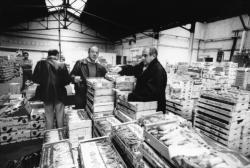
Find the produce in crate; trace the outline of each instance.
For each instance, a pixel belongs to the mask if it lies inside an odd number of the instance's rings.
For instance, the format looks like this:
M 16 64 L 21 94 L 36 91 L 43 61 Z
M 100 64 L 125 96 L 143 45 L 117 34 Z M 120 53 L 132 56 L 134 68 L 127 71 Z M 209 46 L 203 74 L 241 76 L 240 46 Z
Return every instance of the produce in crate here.
M 108 117 L 104 118 L 97 119 L 94 121 L 95 125 L 95 126 L 99 131 L 100 132 L 104 135 L 102 136 L 106 135 L 109 135 L 111 132 L 113 124 L 114 125 L 121 124 L 121 122 L 117 119 L 114 117 Z
M 54 168 L 75 168 L 75 166 L 72 152 L 70 143 L 67 141 L 61 141 L 59 142 L 47 144 L 44 145 L 42 150 L 42 154 L 40 162 L 40 168 L 49 168 L 47 167 Z
M 175 123 L 163 124 L 157 125 L 147 128 L 145 134 L 147 142 L 160 152 L 165 151 L 168 153 L 165 155 L 166 159 L 175 161 L 174 163 L 183 168 L 201 168 L 199 167 L 208 168 L 245 168 L 250 162 L 243 159 L 239 159 L 243 156 L 233 154 L 233 151 L 222 150 L 219 150 L 210 144 L 195 131 L 186 127 L 180 126 L 176 121 Z M 152 141 L 153 139 L 147 133 L 151 134 L 151 135 L 157 139 L 157 140 Z
M 85 168 L 126 168 L 125 164 L 116 150 L 109 140 L 105 137 L 100 137 L 102 138 L 96 138 L 85 141 L 80 142 L 79 151 L 79 152 L 81 163 Z
M 132 131 L 131 130 L 128 126 L 118 126 L 115 131 L 118 136 L 123 142 L 131 151 L 136 152 L 138 151 L 141 143 L 141 141 L 136 134 Z

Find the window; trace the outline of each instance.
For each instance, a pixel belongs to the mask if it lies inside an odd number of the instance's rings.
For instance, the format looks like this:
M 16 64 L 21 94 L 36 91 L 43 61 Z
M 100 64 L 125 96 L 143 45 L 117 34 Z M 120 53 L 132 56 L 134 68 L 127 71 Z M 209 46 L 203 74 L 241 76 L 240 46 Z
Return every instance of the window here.
M 67 6 L 66 4 L 67 11 L 79 17 L 81 14 L 85 6 L 85 2 L 86 4 L 87 0 L 66 0 Z M 45 0 L 47 7 L 49 12 L 57 11 L 61 9 L 63 9 L 63 0 Z

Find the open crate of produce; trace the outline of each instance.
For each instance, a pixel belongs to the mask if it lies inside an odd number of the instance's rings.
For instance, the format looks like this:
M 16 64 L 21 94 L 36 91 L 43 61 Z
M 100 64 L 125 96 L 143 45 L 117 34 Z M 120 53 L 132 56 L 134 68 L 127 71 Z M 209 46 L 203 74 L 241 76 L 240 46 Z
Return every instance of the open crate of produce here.
M 67 140 L 63 140 L 57 142 L 44 144 L 42 148 L 42 153 L 40 163 L 40 168 L 46 168 L 51 167 L 56 168 L 63 167 L 72 168 L 76 168 L 73 156 L 70 142 Z
M 43 143 L 45 144 L 50 143 L 54 143 L 60 141 L 64 139 L 67 139 L 66 134 L 66 128 L 57 128 L 59 129 L 55 129 L 45 130 L 44 132 L 44 136 Z
M 222 150 L 221 148 L 215 147 L 214 142 L 207 142 L 198 132 L 191 128 L 189 128 L 189 125 L 181 125 L 177 122 L 168 123 L 164 124 L 165 123 L 147 125 L 144 130 L 145 142 L 147 143 L 167 160 L 171 163 L 176 167 L 187 168 L 198 168 L 202 167 L 207 168 L 215 168 L 222 167 L 227 168 L 231 167 L 240 168 L 245 168 L 249 164 L 244 160 L 240 159 L 235 155 L 234 155 L 232 150 Z
M 109 136 L 111 134 L 112 126 L 116 125 L 121 124 L 121 122 L 113 116 L 108 117 L 98 118 L 93 120 L 94 122 L 94 128 L 97 129 L 98 133 L 100 133 L 100 136 Z
M 170 168 L 169 165 L 170 164 L 166 162 L 164 158 L 155 152 L 148 144 L 144 142 L 142 145 L 141 151 L 143 155 L 143 158 L 149 162 L 152 167 L 155 168 Z
M 117 151 L 110 141 L 109 137 L 105 136 L 103 137 L 96 138 L 80 141 L 79 144 L 79 151 L 80 161 L 83 168 L 115 168 L 113 167 L 120 168 L 127 168 L 127 166 L 126 165 Z
M 129 122 L 134 120 L 128 116 L 118 109 L 115 109 L 114 111 L 114 115 L 122 122 Z
M 162 156 L 174 166 L 178 165 L 171 159 L 169 152 L 169 149 L 167 145 L 165 145 L 163 141 L 162 142 L 161 138 L 159 134 L 158 136 L 159 132 L 163 132 L 164 134 L 164 125 L 173 125 L 173 129 L 175 128 L 174 125 L 178 126 L 176 121 L 162 121 L 162 122 L 155 124 L 157 123 L 149 124 L 145 125 L 144 134 L 145 142 L 148 144 Z M 163 127 L 162 129 L 160 128 Z
M 136 123 L 138 121 L 130 121 L 132 122 L 123 123 L 112 127 L 112 132 L 111 137 L 112 141 L 119 152 L 123 154 L 124 158 L 124 159 L 129 166 L 129 167 L 134 168 L 143 168 L 144 166 L 143 162 L 142 161 L 142 155 L 140 150 L 142 142 L 144 141 L 143 136 L 143 131 L 141 127 Z

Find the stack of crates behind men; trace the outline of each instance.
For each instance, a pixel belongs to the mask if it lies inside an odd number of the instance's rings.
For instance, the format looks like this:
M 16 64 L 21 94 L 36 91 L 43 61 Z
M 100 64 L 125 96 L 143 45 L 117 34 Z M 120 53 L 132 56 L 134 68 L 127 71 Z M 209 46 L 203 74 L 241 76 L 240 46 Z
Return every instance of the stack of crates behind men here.
M 234 90 L 229 90 L 227 91 L 206 91 L 202 93 L 199 100 L 197 105 L 195 118 L 194 125 L 200 132 L 214 140 L 230 148 L 235 150 L 239 150 L 240 146 L 242 129 L 247 119 L 246 115 L 249 115 L 248 105 L 249 101 L 249 97 L 248 93 L 244 91 Z
M 167 112 L 170 112 L 183 117 L 184 118 L 188 120 L 191 120 L 192 116 L 192 112 L 194 103 L 194 98 L 196 97 L 192 97 L 193 93 L 194 85 L 194 80 L 190 77 L 186 75 L 181 75 L 183 76 L 175 76 L 177 77 L 173 78 L 173 81 L 170 81 L 170 90 L 169 95 L 166 95 L 166 108 Z M 200 89 L 196 90 L 196 92 Z
M 103 78 L 91 78 L 87 79 L 87 102 L 86 109 L 92 119 L 97 118 L 109 116 L 113 115 L 114 105 L 114 98 L 113 83 Z

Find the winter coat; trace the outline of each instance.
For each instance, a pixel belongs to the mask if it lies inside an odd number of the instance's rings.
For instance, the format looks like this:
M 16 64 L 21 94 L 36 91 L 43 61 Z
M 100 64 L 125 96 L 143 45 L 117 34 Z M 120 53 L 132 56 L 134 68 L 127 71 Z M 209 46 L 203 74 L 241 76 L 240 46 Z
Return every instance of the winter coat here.
M 70 78 L 69 73 L 67 69 L 66 64 L 58 62 L 49 58 L 46 60 L 42 60 L 38 62 L 35 68 L 32 78 L 35 83 L 39 84 L 38 90 L 37 92 L 39 99 L 47 103 L 53 103 L 58 100 L 64 102 L 67 95 L 66 89 L 65 86 L 69 84 L 71 79 Z
M 156 101 L 158 102 L 158 106 L 157 110 L 160 111 L 166 112 L 166 100 L 165 91 L 167 83 L 167 75 L 165 70 L 160 63 L 156 57 L 148 66 L 143 72 L 144 63 L 142 62 L 134 66 L 127 65 L 127 66 L 122 67 L 122 71 L 119 73 L 122 75 L 132 75 L 136 77 L 137 79 L 136 85 L 134 90 L 128 97 L 128 101 Z

